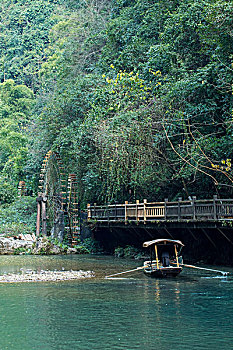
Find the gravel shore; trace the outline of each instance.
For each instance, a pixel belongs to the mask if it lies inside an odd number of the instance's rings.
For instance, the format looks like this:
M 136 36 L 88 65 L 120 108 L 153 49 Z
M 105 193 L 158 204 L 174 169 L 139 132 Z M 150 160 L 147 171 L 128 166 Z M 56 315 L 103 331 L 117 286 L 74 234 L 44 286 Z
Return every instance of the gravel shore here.
M 29 282 L 47 282 L 60 281 L 71 280 L 89 278 L 94 277 L 94 275 L 93 271 L 85 271 L 81 270 L 77 271 L 70 270 L 72 271 L 46 271 L 42 270 L 38 272 L 31 270 L 26 270 L 19 274 L 15 274 L 11 273 L 2 275 L 0 277 L 0 283 L 6 283 Z

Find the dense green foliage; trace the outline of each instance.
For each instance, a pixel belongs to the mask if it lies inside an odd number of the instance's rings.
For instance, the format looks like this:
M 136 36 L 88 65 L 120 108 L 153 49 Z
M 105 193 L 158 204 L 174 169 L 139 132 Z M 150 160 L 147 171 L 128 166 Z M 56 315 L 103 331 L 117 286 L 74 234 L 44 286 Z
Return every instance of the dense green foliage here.
M 0 234 L 5 234 L 9 236 L 16 236 L 21 233 L 24 234 L 31 234 L 35 231 L 36 209 L 36 203 L 34 197 L 25 197 L 27 198 L 18 199 L 11 205 L 7 204 L 0 206 Z
M 12 79 L 19 83 L 25 83 L 27 86 L 35 88 L 38 84 L 37 75 L 41 65 L 46 59 L 45 49 L 49 44 L 49 30 L 59 21 L 62 10 L 58 5 L 58 1 L 51 0 L 46 1 L 40 0 L 41 1 L 20 0 L 16 1 L 8 0 L 1 1 L 0 18 L 1 25 L 0 44 L 0 49 L 1 55 L 0 59 L 1 65 L 1 69 L 0 76 L 1 80 Z
M 6 80 L 5 82 L 0 84 L 0 203 L 9 202 L 14 198 L 19 180 L 25 178 L 25 169 L 28 158 L 29 134 L 29 129 L 32 123 L 32 111 L 34 104 L 34 97 L 32 91 L 24 85 L 16 85 L 13 80 Z
M 14 197 L 18 181 L 26 180 L 28 188 L 36 192 L 36 184 L 42 159 L 49 148 L 58 151 L 61 155 L 66 171 L 77 174 L 79 196 L 83 207 L 88 202 L 109 202 L 140 199 L 159 200 L 190 196 L 209 197 L 217 192 L 221 196 L 231 196 L 233 178 L 231 162 L 233 158 L 232 147 L 232 107 L 232 82 L 233 61 L 232 14 L 233 6 L 231 2 L 220 0 L 181 0 L 173 1 L 131 0 L 65 1 L 45 0 L 21 1 L 3 0 L 0 11 L 1 23 L 0 46 L 1 77 L 0 94 L 0 192 L 2 202 L 10 202 Z

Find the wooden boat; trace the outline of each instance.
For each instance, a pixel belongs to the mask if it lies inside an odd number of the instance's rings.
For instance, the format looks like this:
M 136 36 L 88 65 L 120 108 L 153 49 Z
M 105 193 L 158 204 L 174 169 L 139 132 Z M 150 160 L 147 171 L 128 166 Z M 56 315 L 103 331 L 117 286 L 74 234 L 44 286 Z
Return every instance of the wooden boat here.
M 178 275 L 182 270 L 183 261 L 181 256 L 179 255 L 183 246 L 184 246 L 182 242 L 178 240 L 164 239 L 155 239 L 157 240 L 148 241 L 143 243 L 143 247 L 150 248 L 150 253 L 151 259 L 144 262 L 144 266 L 143 270 L 145 274 L 151 277 L 174 277 Z M 154 251 L 155 256 L 155 260 L 152 259 Z
M 144 265 L 133 269 L 117 273 L 104 277 L 109 278 L 124 274 L 135 272 L 141 270 L 147 275 L 151 277 L 174 277 L 178 275 L 182 270 L 182 266 L 186 267 L 196 269 L 208 271 L 218 273 L 220 273 L 224 276 L 228 276 L 229 272 L 222 271 L 203 267 L 199 267 L 192 265 L 183 264 L 182 256 L 179 255 L 184 245 L 181 241 L 177 240 L 165 239 L 155 239 L 157 240 L 148 241 L 143 243 L 143 247 L 147 248 L 148 246 L 150 249 L 150 260 L 144 262 Z M 155 259 L 153 261 L 153 254 L 155 255 Z

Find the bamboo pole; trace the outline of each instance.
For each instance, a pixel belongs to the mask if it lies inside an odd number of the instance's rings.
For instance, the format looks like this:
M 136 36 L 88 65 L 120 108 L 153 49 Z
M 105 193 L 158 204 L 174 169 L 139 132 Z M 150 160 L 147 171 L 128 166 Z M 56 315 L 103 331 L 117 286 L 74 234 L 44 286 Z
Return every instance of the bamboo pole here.
M 202 270 L 214 272 L 220 273 L 224 276 L 226 276 L 230 273 L 228 272 L 227 272 L 219 270 L 212 269 L 200 267 L 194 266 L 195 265 L 179 264 L 185 267 L 197 269 Z
M 176 244 L 174 245 L 175 251 L 175 255 L 176 259 L 177 267 L 179 267 L 179 263 L 177 249 Z
M 107 276 L 105 276 L 105 279 L 107 279 L 107 278 L 119 275 L 128 273 L 140 270 L 146 268 L 144 267 L 149 267 L 147 266 L 140 266 L 142 267 L 138 267 L 134 269 L 121 272 L 117 273 Z
M 156 261 L 157 269 L 159 269 L 159 264 L 158 253 L 157 246 L 155 243 L 155 249 Z

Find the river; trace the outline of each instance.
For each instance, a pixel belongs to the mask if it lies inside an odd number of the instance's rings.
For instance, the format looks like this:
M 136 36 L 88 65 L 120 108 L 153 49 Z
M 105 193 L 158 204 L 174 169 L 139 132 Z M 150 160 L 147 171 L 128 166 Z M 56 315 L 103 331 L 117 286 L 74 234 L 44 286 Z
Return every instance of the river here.
M 23 269 L 78 270 L 94 270 L 96 278 L 74 281 L 42 283 L 26 283 L 0 284 L 0 350 L 10 349 L 25 350 L 39 349 L 46 350 L 54 349 L 67 350 L 76 349 L 87 350 L 124 350 L 168 350 L 197 349 L 228 350 L 233 348 L 233 277 L 223 277 L 213 274 L 187 269 L 180 276 L 173 279 L 150 279 L 139 272 L 116 279 L 104 279 L 105 275 L 133 268 L 139 266 L 141 262 L 102 256 L 0 256 L 0 274 L 7 272 L 19 272 Z M 232 274 L 233 269 L 224 268 Z

